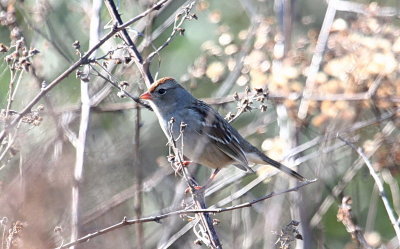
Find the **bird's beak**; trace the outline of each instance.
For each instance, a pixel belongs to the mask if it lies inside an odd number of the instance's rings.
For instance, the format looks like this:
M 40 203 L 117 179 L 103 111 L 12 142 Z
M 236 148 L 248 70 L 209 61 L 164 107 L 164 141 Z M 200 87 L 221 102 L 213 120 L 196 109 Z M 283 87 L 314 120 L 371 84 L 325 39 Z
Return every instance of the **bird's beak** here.
M 148 92 L 146 92 L 142 94 L 139 96 L 140 99 L 145 100 L 152 100 L 152 95 Z

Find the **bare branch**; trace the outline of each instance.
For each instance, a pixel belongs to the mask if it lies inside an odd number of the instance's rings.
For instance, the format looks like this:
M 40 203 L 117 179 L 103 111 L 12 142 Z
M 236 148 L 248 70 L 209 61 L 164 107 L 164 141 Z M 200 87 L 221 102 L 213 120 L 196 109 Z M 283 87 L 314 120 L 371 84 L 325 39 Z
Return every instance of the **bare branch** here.
M 377 187 L 378 187 L 379 193 L 388 215 L 391 223 L 396 233 L 396 235 L 399 241 L 400 241 L 400 227 L 398 222 L 395 216 L 393 209 L 392 209 L 386 194 L 384 188 L 383 184 L 380 178 L 376 172 L 368 158 L 359 146 L 358 149 L 355 145 L 342 137 L 339 136 L 339 139 L 343 141 L 360 155 L 360 156 L 364 161 L 368 168 L 370 173 L 374 180 Z
M 68 248 L 75 245 L 85 242 L 93 238 L 125 226 L 131 225 L 139 223 L 155 222 L 159 222 L 163 219 L 173 216 L 179 216 L 191 214 L 212 214 L 221 213 L 243 208 L 250 207 L 255 204 L 273 197 L 281 195 L 286 193 L 293 192 L 297 191 L 303 187 L 312 183 L 316 182 L 316 180 L 312 180 L 310 181 L 304 182 L 292 188 L 279 192 L 274 193 L 274 192 L 257 199 L 251 201 L 236 205 L 230 206 L 223 208 L 192 209 L 183 210 L 179 210 L 171 212 L 164 214 L 137 219 L 127 220 L 129 219 L 124 218 L 121 222 L 82 237 L 77 240 L 63 245 L 56 249 Z
M 152 6 L 152 7 L 123 24 L 115 27 L 101 39 L 97 44 L 92 47 L 78 60 L 51 82 L 47 85 L 41 88 L 40 92 L 20 111 L 10 123 L 7 127 L 0 132 L 0 143 L 4 139 L 7 132 L 18 123 L 18 122 L 25 114 L 29 112 L 34 105 L 38 103 L 41 98 L 57 85 L 61 82 L 82 65 L 90 62 L 89 57 L 101 46 L 108 40 L 114 36 L 118 32 L 122 30 L 137 21 L 141 19 L 150 13 L 161 8 L 168 0 L 162 0 L 157 3 Z
M 364 249 L 372 249 L 372 247 L 368 244 L 363 235 L 361 228 L 355 223 L 351 213 L 352 209 L 351 206 L 352 202 L 351 197 L 347 196 L 345 196 L 342 200 L 342 204 L 340 205 L 338 210 L 337 217 L 338 221 L 342 222 L 346 229 L 351 235 L 353 240 L 355 240 L 358 246 L 357 248 Z

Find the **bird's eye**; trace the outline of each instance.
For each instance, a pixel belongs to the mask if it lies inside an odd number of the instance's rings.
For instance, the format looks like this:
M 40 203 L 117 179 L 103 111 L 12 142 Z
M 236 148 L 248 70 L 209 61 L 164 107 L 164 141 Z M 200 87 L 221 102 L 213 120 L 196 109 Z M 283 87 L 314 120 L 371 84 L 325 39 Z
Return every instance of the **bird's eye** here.
M 161 90 L 160 88 L 157 92 L 162 95 L 166 93 L 166 89 L 161 88 Z

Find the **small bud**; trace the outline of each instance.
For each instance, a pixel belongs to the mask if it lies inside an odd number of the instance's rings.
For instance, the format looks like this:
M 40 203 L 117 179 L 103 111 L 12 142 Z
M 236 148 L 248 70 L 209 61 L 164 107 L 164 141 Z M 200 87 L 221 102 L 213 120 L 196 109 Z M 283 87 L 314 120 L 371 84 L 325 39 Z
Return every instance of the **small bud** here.
M 262 103 L 266 100 L 265 99 L 264 95 L 257 97 L 256 100 Z
M 118 97 L 121 98 L 125 98 L 126 96 L 126 95 L 123 91 L 119 91 L 117 94 Z
M 213 219 L 213 225 L 217 225 L 221 222 L 220 221 L 219 219 Z
M 19 39 L 16 43 L 16 50 L 18 50 L 22 48 L 24 44 L 23 39 Z
M 46 81 L 42 81 L 41 86 L 42 90 L 43 89 L 47 87 L 47 82 Z
M 28 56 L 28 51 L 25 46 L 24 48 L 23 46 L 22 51 L 22 56 L 26 56 L 24 57 Z
M 117 58 L 113 61 L 115 61 L 115 64 L 122 64 L 122 60 L 120 58 Z
M 80 43 L 77 39 L 73 44 L 73 47 L 78 50 L 80 49 Z
M 167 156 L 167 161 L 170 163 L 174 163 L 175 161 L 175 156 L 172 154 L 171 154 Z
M 233 96 L 236 101 L 239 101 L 240 100 L 239 96 L 237 92 L 235 92 Z
M 254 88 L 255 91 L 257 95 L 263 94 L 263 89 L 261 88 Z
M 119 81 L 119 86 L 124 89 L 129 86 L 129 83 L 126 81 L 121 81 L 120 83 Z
M 24 66 L 24 70 L 28 72 L 29 72 L 29 69 L 31 65 L 31 62 L 27 61 L 22 65 Z
M 260 108 L 261 112 L 265 112 L 267 110 L 267 106 L 263 104 L 261 106 L 260 104 L 259 110 Z
M 32 56 L 37 54 L 41 52 L 35 48 L 34 48 L 29 51 L 29 55 Z
M 230 121 L 230 120 L 236 115 L 231 112 L 228 112 L 228 113 L 225 117 L 226 120 Z
M 12 63 L 12 59 L 11 55 L 7 55 L 4 59 L 8 65 Z
M 194 242 L 195 245 L 197 245 L 201 246 L 202 245 L 202 241 L 200 239 L 196 239 Z
M 187 124 L 183 122 L 181 122 L 180 127 L 180 133 L 183 133 L 185 129 L 187 126 Z
M 39 105 L 37 108 L 37 111 L 43 111 L 45 109 L 43 105 Z
M 0 52 L 7 52 L 9 48 L 5 45 L 2 43 L 0 43 Z
M 176 29 L 179 33 L 179 34 L 183 36 L 185 32 L 185 29 L 183 28 L 178 28 Z
M 131 60 L 132 60 L 130 56 L 126 56 L 124 59 L 125 59 L 125 64 L 129 64 L 127 63 L 131 62 Z
M 57 233 L 61 233 L 62 231 L 62 227 L 61 226 L 57 226 L 54 228 L 54 232 Z

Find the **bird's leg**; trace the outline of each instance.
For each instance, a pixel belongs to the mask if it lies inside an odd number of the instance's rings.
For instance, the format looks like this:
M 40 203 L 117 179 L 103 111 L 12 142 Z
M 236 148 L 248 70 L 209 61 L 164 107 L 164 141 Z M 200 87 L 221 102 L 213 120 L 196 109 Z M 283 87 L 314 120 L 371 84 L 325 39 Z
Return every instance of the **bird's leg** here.
M 175 176 L 179 171 L 180 173 L 183 169 L 183 167 L 187 167 L 193 162 L 189 160 L 185 160 L 180 162 L 176 162 L 174 163 L 175 167 L 174 169 L 175 171 Z
M 216 168 L 210 176 L 205 185 L 203 185 L 203 188 L 207 188 L 212 182 L 218 173 L 218 172 L 222 169 L 218 168 L 217 169 Z
M 192 162 L 193 161 L 187 160 L 183 161 L 182 160 L 181 164 L 184 168 L 185 167 L 189 166 Z
M 201 186 L 194 186 L 194 189 L 197 190 L 202 190 L 204 191 L 212 182 L 220 170 L 220 168 L 218 168 L 213 171 L 213 172 L 210 176 L 205 185 Z M 190 190 L 189 186 L 185 191 L 185 193 L 188 193 Z

